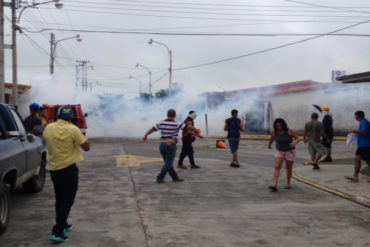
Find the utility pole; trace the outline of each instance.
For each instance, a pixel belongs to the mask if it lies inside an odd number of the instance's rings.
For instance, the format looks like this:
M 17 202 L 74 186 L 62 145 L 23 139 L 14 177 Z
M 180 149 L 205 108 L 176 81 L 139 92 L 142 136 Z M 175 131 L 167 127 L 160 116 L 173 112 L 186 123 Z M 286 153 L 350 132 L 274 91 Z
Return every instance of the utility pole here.
M 152 73 L 153 72 L 149 71 L 149 95 L 152 96 Z
M 18 7 L 18 0 L 12 0 L 12 7 L 11 5 L 12 11 L 12 84 L 13 82 L 12 89 L 12 104 L 16 106 L 18 105 L 18 85 L 17 56 L 17 21 L 16 10 Z
M 81 82 L 81 85 L 82 91 L 87 91 L 88 86 L 87 71 L 87 64 L 91 62 L 87 61 L 83 60 L 84 61 L 75 61 L 80 64 L 77 64 L 76 67 L 76 88 L 78 87 L 78 83 Z
M 53 75 L 54 73 L 54 63 L 55 61 L 57 44 L 60 42 L 72 39 L 76 39 L 78 41 L 76 42 L 81 42 L 82 40 L 79 34 L 75 36 L 64 38 L 56 41 L 54 33 L 51 33 L 50 38 L 50 74 Z
M 169 72 L 169 93 L 171 97 L 172 85 L 172 52 L 169 48 L 170 63 Z
M 51 33 L 50 38 L 50 74 L 53 75 L 54 73 L 54 69 L 55 53 L 55 34 L 53 33 Z
M 5 76 L 4 57 L 4 51 L 5 47 L 4 42 L 4 1 L 2 0 L 0 0 L 0 103 L 5 103 Z
M 80 66 L 82 65 L 76 65 L 75 67 L 76 69 L 76 73 L 75 71 L 76 75 L 75 73 L 76 78 L 75 85 L 76 91 L 78 90 L 78 86 L 80 81 L 80 75 L 79 70 L 80 72 Z

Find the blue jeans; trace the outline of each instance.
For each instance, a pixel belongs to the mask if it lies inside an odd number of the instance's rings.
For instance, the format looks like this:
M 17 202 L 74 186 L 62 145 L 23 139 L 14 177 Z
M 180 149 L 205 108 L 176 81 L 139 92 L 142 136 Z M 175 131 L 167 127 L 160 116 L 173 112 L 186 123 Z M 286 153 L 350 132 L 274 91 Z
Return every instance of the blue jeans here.
M 163 165 L 162 169 L 157 177 L 158 180 L 163 180 L 168 172 L 172 178 L 173 180 L 177 180 L 178 176 L 176 172 L 173 167 L 173 164 L 176 153 L 176 144 L 172 144 L 170 145 L 164 142 L 161 142 L 160 145 L 159 149 L 164 161 L 164 165 Z

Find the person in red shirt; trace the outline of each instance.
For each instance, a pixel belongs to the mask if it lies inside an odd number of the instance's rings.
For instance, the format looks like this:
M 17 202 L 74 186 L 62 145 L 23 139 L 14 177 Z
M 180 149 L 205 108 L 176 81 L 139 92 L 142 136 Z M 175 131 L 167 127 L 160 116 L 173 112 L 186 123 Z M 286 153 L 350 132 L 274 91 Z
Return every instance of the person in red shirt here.
M 183 166 L 183 162 L 186 156 L 188 156 L 190 162 L 191 168 L 200 168 L 199 166 L 195 164 L 194 157 L 194 150 L 192 144 L 195 140 L 197 136 L 201 138 L 203 138 L 198 132 L 187 129 L 184 129 L 182 133 L 182 141 L 183 145 L 182 146 L 182 150 L 180 155 L 178 164 L 178 168 L 185 169 L 187 169 L 187 167 Z M 194 127 L 194 119 L 196 118 L 196 114 L 195 111 L 190 111 L 188 117 L 185 119 L 184 123 L 186 124 Z

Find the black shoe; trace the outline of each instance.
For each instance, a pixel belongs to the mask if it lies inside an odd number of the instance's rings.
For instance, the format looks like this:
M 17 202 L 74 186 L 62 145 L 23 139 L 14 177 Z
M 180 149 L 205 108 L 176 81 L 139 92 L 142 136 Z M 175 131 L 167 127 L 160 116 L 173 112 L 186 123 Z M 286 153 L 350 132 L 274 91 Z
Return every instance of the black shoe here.
M 240 166 L 241 165 L 231 162 L 233 163 L 230 163 L 231 168 L 232 167 L 239 168 Z
M 173 182 L 183 182 L 185 180 L 182 178 L 176 178 L 178 179 L 174 179 Z
M 186 169 L 188 168 L 182 165 L 178 165 L 178 168 L 182 169 Z
M 158 184 L 165 183 L 165 180 L 161 179 L 157 179 L 157 181 L 156 181 Z
M 277 187 L 275 186 L 269 186 L 269 188 L 272 192 L 276 192 L 277 191 Z
M 314 166 L 313 169 L 314 170 L 319 170 L 321 168 L 316 164 L 312 165 Z
M 191 168 L 194 169 L 199 169 L 201 167 L 199 166 L 198 166 L 194 164 L 195 165 L 191 165 Z
M 330 157 L 326 157 L 326 158 L 320 161 L 321 162 L 332 162 L 332 158 Z

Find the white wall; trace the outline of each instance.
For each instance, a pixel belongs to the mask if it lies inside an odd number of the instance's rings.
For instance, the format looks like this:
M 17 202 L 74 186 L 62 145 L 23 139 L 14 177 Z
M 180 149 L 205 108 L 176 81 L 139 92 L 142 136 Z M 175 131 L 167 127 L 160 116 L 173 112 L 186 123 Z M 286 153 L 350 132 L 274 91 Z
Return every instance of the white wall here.
M 370 119 L 370 85 L 345 85 L 337 88 L 323 89 L 298 93 L 293 93 L 282 95 L 267 97 L 267 99 L 271 101 L 272 107 L 272 119 L 279 117 L 285 119 L 290 127 L 296 130 L 303 130 L 305 122 L 310 120 L 310 115 L 314 112 L 319 112 L 311 105 L 316 104 L 321 106 L 326 105 L 330 106 L 334 121 L 334 129 L 338 131 L 345 131 L 356 128 L 358 127 L 358 123 L 354 118 L 354 112 L 358 110 L 364 111 L 367 118 Z M 321 121 L 323 116 L 319 114 L 319 118 Z

